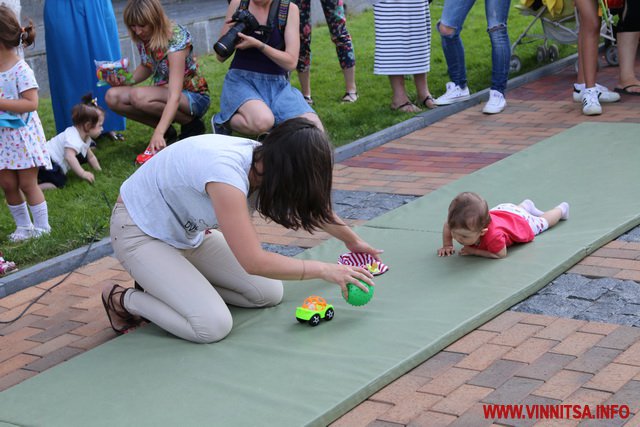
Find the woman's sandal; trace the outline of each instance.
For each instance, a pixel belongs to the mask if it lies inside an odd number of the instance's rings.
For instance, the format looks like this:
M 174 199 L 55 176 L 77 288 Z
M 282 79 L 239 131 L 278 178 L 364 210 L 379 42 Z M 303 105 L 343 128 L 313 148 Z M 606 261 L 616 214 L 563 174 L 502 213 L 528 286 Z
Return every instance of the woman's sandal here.
M 107 299 L 102 295 L 101 299 L 109 320 L 112 329 L 119 335 L 124 334 L 132 328 L 138 326 L 141 322 L 140 318 L 129 313 L 124 306 L 124 297 L 129 288 L 124 288 L 116 284 L 112 288 L 109 293 Z M 126 326 L 122 328 L 118 328 L 113 324 L 112 314 L 126 322 Z M 116 308 L 112 298 L 119 298 L 119 302 L 121 309 Z
M 358 99 L 358 93 L 356 92 L 345 92 L 341 100 L 342 103 L 353 103 L 357 101 Z
M 426 97 L 421 103 L 425 108 L 429 109 L 433 109 L 437 107 L 437 103 L 436 105 L 435 100 L 432 96 L 433 95 L 427 95 Z
M 303 95 L 304 100 L 306 101 L 309 106 L 314 105 L 314 101 L 311 96 L 309 96 Z
M 408 101 L 403 104 L 397 107 L 394 107 L 392 103 L 391 108 L 392 110 L 407 113 L 417 113 L 421 111 L 420 108 L 415 105 L 410 101 Z

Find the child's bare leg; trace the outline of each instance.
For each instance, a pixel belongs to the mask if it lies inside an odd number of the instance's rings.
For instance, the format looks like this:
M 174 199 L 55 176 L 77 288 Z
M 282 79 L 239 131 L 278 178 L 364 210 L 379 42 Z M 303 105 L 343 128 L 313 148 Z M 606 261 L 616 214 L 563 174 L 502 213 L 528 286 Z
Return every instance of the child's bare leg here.
M 40 189 L 44 191 L 44 190 L 57 189 L 58 187 L 51 183 L 45 182 L 39 184 Z
M 569 207 L 568 203 L 564 202 L 552 209 L 543 213 L 541 217 L 546 219 L 548 223 L 550 228 L 557 224 L 560 220 L 564 220 L 568 219 L 569 215 Z

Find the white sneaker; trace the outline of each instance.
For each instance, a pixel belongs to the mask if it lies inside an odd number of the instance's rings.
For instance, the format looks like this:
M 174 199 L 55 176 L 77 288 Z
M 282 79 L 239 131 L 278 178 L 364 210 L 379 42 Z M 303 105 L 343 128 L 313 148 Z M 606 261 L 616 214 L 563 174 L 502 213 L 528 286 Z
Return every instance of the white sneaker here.
M 14 243 L 20 242 L 34 237 L 34 229 L 33 225 L 28 227 L 18 226 L 14 232 L 9 235 L 9 240 Z
M 42 228 L 34 227 L 32 234 L 32 237 L 37 238 L 44 236 L 42 235 L 47 235 L 51 233 L 51 228 Z
M 599 92 L 598 92 L 597 88 L 588 88 L 583 91 L 583 100 L 582 98 L 583 106 L 583 114 L 588 116 L 595 115 L 600 115 L 602 112 L 602 108 L 599 102 L 598 97 Z
M 598 91 L 599 95 L 599 102 L 606 103 L 610 103 L 617 102 L 621 99 L 620 94 L 614 91 L 611 91 L 606 87 L 596 83 L 596 87 Z M 573 97 L 573 102 L 582 102 L 582 96 L 584 92 L 584 88 L 580 89 L 574 84 Z
M 486 114 L 496 114 L 502 112 L 505 108 L 507 104 L 503 94 L 501 92 L 494 90 L 490 90 L 489 98 L 487 102 L 483 108 L 482 112 Z
M 435 104 L 440 106 L 444 105 L 448 105 L 466 100 L 470 98 L 469 87 L 461 88 L 453 82 L 446 82 L 446 92 L 438 98 L 434 100 Z

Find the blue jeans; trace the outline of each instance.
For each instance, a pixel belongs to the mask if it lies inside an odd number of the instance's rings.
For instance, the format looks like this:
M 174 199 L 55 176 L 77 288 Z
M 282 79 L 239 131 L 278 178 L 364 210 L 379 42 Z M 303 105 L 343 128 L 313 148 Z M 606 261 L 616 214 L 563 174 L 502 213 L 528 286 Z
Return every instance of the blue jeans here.
M 485 10 L 488 32 L 492 47 L 492 83 L 491 88 L 505 94 L 510 64 L 511 49 L 507 29 L 507 21 L 511 0 L 485 0 Z M 467 85 L 466 69 L 463 44 L 460 35 L 465 19 L 476 0 L 445 0 L 442 15 L 438 25 L 438 30 L 441 31 L 441 25 L 453 28 L 454 32 L 450 35 L 441 34 L 442 46 L 447 63 L 449 76 L 452 82 L 463 88 Z

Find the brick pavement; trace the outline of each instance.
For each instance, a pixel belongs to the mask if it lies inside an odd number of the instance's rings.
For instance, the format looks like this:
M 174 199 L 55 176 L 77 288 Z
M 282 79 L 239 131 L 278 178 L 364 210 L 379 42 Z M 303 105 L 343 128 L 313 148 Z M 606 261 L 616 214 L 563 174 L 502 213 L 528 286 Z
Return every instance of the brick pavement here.
M 492 425 L 494 421 L 483 417 L 482 403 L 563 403 L 567 404 L 632 403 L 632 421 L 627 425 L 640 426 L 638 399 L 640 392 L 640 328 L 508 311 L 472 332 L 378 392 L 336 421 L 333 426 L 397 426 Z M 579 105 L 571 102 L 572 66 L 557 74 L 508 92 L 509 107 L 501 114 L 492 117 L 481 114 L 479 105 L 336 165 L 334 175 L 336 189 L 348 191 L 370 191 L 422 196 L 448 183 L 586 120 L 610 122 L 640 122 L 640 98 L 625 97 L 622 103 L 604 106 L 605 115 L 588 119 L 581 115 Z M 61 285 L 43 297 L 17 322 L 0 327 L 0 390 L 4 390 L 55 365 L 115 337 L 101 308 L 100 289 L 105 281 L 131 286 L 133 281 L 114 258 L 106 257 L 76 271 Z M 576 265 L 569 271 L 591 277 L 612 277 L 640 281 L 640 243 L 613 241 Z M 264 242 L 275 244 L 312 247 L 327 237 L 289 231 L 257 219 L 256 226 Z M 56 278 L 0 299 L 0 321 L 12 318 L 23 310 L 30 300 L 60 280 Z M 606 68 L 600 72 L 600 83 L 612 86 L 616 69 Z M 577 425 L 573 421 L 563 420 L 543 425 Z M 622 425 L 619 418 L 605 425 Z M 511 425 L 505 419 L 495 425 Z M 516 425 L 532 425 L 529 420 Z

